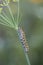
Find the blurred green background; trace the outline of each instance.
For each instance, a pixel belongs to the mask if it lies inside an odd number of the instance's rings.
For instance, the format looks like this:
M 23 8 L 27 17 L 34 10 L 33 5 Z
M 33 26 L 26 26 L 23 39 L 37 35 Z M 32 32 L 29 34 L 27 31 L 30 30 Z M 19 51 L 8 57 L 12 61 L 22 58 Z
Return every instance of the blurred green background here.
M 26 35 L 26 38 L 28 42 L 30 48 L 29 49 L 28 55 L 30 60 L 31 65 L 43 65 L 43 2 L 38 3 L 40 2 L 36 2 L 36 3 L 31 1 L 31 2 L 27 0 L 20 0 L 19 4 L 20 2 L 20 7 L 19 5 L 20 9 L 20 14 L 21 18 L 20 22 L 18 22 L 20 27 L 22 27 Z M 16 30 L 12 28 L 6 26 L 0 25 L 0 65 L 28 65 L 26 60 L 22 46 L 20 40 L 19 42 L 19 38 Z M 16 19 L 17 16 L 17 2 L 12 2 L 12 0 L 11 1 L 9 4 L 12 10 L 13 14 Z M 9 14 L 7 7 L 4 6 L 2 12 L 3 15 L 3 10 L 6 14 L 6 16 L 7 14 L 9 18 L 10 17 Z M 2 3 L 1 0 L 0 1 L 0 3 Z

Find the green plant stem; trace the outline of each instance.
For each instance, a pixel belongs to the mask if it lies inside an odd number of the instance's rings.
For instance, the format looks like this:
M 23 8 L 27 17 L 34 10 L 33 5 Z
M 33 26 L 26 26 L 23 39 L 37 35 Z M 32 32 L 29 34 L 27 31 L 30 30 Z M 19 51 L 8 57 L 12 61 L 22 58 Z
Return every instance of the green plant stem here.
M 6 17 L 5 18 L 10 22 L 8 23 L 12 25 L 13 24 L 10 18 L 8 18 L 8 16 L 4 13 L 2 14 Z
M 31 65 L 29 59 L 28 54 L 26 52 L 25 55 L 28 65 Z
M 17 18 L 17 23 L 18 25 L 19 15 L 19 0 L 18 1 L 18 7 Z
M 2 23 L 0 23 L 2 25 L 7 27 L 12 28 L 14 29 L 15 28 Z
M 31 65 L 29 59 L 27 52 L 26 53 L 24 48 L 23 47 L 24 52 L 28 65 Z M 20 33 L 22 33 L 18 31 L 20 30 L 17 30 L 17 32 L 20 40 L 19 32 Z
M 16 25 L 12 12 L 10 6 L 9 5 L 6 7 L 8 7 L 10 14 L 13 20 L 13 22 L 12 20 L 13 25 Z M 8 4 L 7 1 L 5 0 L 7 4 Z
M 0 15 L 0 17 L 2 17 L 7 23 L 8 24 L 10 23 L 8 21 L 10 20 L 8 20 L 2 15 Z

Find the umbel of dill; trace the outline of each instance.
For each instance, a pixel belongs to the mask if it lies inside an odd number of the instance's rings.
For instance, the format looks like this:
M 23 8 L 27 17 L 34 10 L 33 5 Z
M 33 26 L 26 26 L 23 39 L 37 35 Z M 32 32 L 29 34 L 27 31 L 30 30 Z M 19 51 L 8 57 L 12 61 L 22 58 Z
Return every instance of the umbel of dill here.
M 7 6 L 7 8 L 10 14 L 9 15 L 11 16 L 9 17 L 5 14 L 5 12 L 3 13 L 3 15 L 2 14 L 0 14 L 0 24 L 13 28 L 17 31 L 20 41 L 24 50 L 24 54 L 25 54 L 28 65 L 30 65 L 30 61 L 29 61 L 29 58 L 27 53 L 29 49 L 29 47 L 27 41 L 26 40 L 25 34 L 24 31 L 22 30 L 22 28 L 19 27 L 18 24 L 19 23 L 19 0 L 16 1 L 18 2 L 18 12 L 17 12 L 17 20 L 15 21 L 15 19 L 14 17 L 11 8 L 10 8 L 8 0 L 3 0 L 3 4 L 4 4 L 4 6 Z M 8 12 L 7 12 L 8 13 Z M 10 18 L 11 17 L 11 18 Z

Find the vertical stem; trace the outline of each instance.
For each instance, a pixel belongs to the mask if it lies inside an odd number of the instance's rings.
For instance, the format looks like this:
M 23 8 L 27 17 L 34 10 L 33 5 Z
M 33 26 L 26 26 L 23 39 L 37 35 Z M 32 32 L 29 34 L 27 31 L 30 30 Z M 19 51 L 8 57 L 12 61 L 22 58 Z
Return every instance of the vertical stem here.
M 19 14 L 19 0 L 18 1 L 18 7 L 17 18 L 17 23 L 18 25 Z
M 28 54 L 26 52 L 25 55 L 28 65 L 31 65 L 29 59 Z
M 18 28 L 18 32 L 17 30 L 20 41 L 22 44 L 24 52 L 28 65 L 31 65 L 29 60 L 28 53 L 27 55 L 28 50 L 27 49 L 29 48 L 25 47 L 24 41 L 22 41 L 26 39 L 22 36 L 24 36 L 23 30 L 20 28 Z

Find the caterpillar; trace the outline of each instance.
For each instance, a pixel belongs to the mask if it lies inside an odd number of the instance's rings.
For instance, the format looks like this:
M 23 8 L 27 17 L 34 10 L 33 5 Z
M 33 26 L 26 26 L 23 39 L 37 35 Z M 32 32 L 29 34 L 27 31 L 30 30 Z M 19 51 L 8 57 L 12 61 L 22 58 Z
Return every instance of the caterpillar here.
M 28 52 L 29 48 L 25 35 L 24 30 L 23 32 L 22 28 L 19 27 L 18 30 L 19 37 L 23 47 L 25 52 Z

